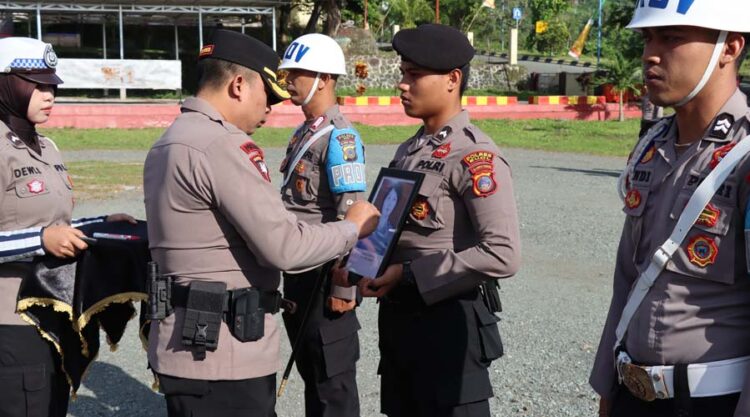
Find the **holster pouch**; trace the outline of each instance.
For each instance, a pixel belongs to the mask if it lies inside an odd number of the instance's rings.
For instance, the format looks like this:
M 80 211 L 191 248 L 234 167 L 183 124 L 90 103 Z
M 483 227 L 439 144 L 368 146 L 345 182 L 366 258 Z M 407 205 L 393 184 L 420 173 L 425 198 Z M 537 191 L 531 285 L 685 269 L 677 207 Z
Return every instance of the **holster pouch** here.
M 160 274 L 158 264 L 152 261 L 148 263 L 148 311 L 146 315 L 146 320 L 162 320 L 173 313 L 171 298 L 172 286 L 172 276 L 164 276 Z
M 182 332 L 182 345 L 192 346 L 196 348 L 194 356 L 196 360 L 204 360 L 206 356 L 206 350 L 214 351 L 218 344 L 219 334 L 224 308 L 227 289 L 226 283 L 220 282 L 212 282 L 192 281 L 189 286 L 188 298 L 185 308 L 186 312 Z
M 261 292 L 255 288 L 243 288 L 230 291 L 230 302 L 229 311 L 227 319 L 231 333 L 239 342 L 248 342 L 260 340 L 264 335 L 264 329 L 265 311 L 261 305 Z
M 491 313 L 497 313 L 502 311 L 502 307 L 500 298 L 499 293 L 499 286 L 496 280 L 492 280 L 483 282 L 479 287 L 483 302 L 487 308 Z

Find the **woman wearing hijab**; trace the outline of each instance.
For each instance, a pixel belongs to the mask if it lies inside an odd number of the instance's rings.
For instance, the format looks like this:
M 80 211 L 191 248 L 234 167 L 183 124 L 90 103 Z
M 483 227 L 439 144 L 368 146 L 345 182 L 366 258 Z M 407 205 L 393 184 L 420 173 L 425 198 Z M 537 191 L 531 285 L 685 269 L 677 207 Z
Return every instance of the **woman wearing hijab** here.
M 72 220 L 73 203 L 72 184 L 58 150 L 53 142 L 36 131 L 36 125 L 48 121 L 54 103 L 57 86 L 63 82 L 55 73 L 57 58 L 50 45 L 30 38 L 0 38 L 0 408 L 0 417 L 54 417 L 66 415 L 70 388 L 60 365 L 60 359 L 51 343 L 43 339 L 37 330 L 16 313 L 16 299 L 22 279 L 34 269 L 35 256 L 50 255 L 61 258 L 74 257 L 87 248 L 82 232 L 75 228 L 87 223 L 124 220 L 135 222 L 133 218 L 124 214 Z

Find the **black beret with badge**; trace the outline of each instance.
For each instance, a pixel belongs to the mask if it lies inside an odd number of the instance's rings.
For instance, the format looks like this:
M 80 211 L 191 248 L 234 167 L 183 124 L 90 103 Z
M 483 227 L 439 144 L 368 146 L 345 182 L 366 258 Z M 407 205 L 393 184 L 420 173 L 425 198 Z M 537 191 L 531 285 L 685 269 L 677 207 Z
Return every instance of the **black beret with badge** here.
M 448 72 L 454 69 L 460 69 L 471 61 L 474 56 L 475 52 L 468 39 L 463 33 L 452 27 L 439 24 L 423 24 L 416 28 L 401 30 L 394 37 L 392 43 L 393 48 L 403 59 L 426 69 L 441 72 Z
M 269 104 L 275 104 L 289 98 L 288 92 L 278 84 L 277 71 L 280 60 L 275 51 L 267 45 L 254 38 L 238 32 L 218 28 L 213 34 L 210 41 L 201 48 L 199 55 L 199 61 L 208 58 L 219 59 L 227 61 L 243 66 L 259 73 L 271 93 L 268 98 Z

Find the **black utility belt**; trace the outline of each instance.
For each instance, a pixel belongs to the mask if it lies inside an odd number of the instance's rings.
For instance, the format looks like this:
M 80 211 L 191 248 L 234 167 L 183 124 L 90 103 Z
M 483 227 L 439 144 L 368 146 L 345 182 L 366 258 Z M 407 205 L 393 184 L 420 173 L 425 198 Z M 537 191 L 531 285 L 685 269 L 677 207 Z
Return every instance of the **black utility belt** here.
M 258 293 L 258 306 L 267 313 L 276 314 L 283 308 L 288 310 L 290 307 L 288 300 L 284 300 L 279 291 L 266 291 L 251 287 L 232 290 L 227 290 L 223 302 L 222 312 L 225 316 L 225 321 L 229 324 L 226 319 L 226 315 L 232 311 L 231 307 L 234 301 L 240 300 L 252 293 Z M 180 285 L 172 283 L 171 301 L 172 307 L 177 307 L 186 308 L 188 302 L 190 290 L 190 286 Z
M 264 336 L 265 313 L 275 314 L 282 308 L 293 311 L 297 307 L 294 303 L 283 299 L 278 291 L 266 291 L 251 287 L 231 290 L 227 290 L 227 283 L 220 282 L 191 281 L 188 286 L 174 284 L 171 277 L 161 275 L 157 272 L 152 274 L 149 287 L 149 312 L 147 319 L 160 320 L 172 315 L 173 307 L 185 308 L 185 316 L 181 332 L 183 345 L 195 347 L 194 359 L 201 360 L 205 359 L 205 350 L 214 351 L 218 344 L 221 322 L 225 322 L 234 338 L 241 342 L 251 342 L 259 340 Z

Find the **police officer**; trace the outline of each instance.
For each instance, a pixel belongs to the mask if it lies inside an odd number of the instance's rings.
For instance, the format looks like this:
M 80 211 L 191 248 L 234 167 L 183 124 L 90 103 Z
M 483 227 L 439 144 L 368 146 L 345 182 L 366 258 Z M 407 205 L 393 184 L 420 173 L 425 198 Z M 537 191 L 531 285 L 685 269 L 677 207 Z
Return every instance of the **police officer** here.
M 48 121 L 53 106 L 57 87 L 62 81 L 55 73 L 57 58 L 52 46 L 35 39 L 12 37 L 0 40 L 0 191 L 0 316 L 0 415 L 10 417 L 66 416 L 70 388 L 54 345 L 48 341 L 16 311 L 16 299 L 22 279 L 33 271 L 38 256 L 49 255 L 61 258 L 71 258 L 87 248 L 82 232 L 75 228 L 84 224 L 104 221 L 135 220 L 124 214 L 72 220 L 73 202 L 72 183 L 55 142 L 36 131 L 36 125 Z
M 675 114 L 660 121 L 639 140 L 620 182 L 626 218 L 617 254 L 612 300 L 590 379 L 591 386 L 601 396 L 600 415 L 619 416 L 750 416 L 747 375 L 750 370 L 750 329 L 749 228 L 750 165 L 745 148 L 750 127 L 747 99 L 737 88 L 738 69 L 746 47 L 743 33 L 750 32 L 750 3 L 743 0 L 727 0 L 720 5 L 706 0 L 685 1 L 637 2 L 630 27 L 644 35 L 643 69 L 651 100 L 658 106 L 673 107 Z M 726 180 L 705 180 L 724 173 Z M 738 159 L 735 167 L 727 164 Z
M 359 236 L 371 232 L 377 220 L 377 209 L 363 201 L 352 205 L 344 220 L 323 225 L 307 225 L 285 210 L 276 188 L 272 186 L 262 150 L 249 137 L 264 121 L 271 105 L 289 97 L 275 80 L 279 57 L 266 44 L 237 32 L 217 29 L 211 42 L 201 48 L 198 63 L 200 78 L 197 96 L 184 101 L 181 114 L 148 153 L 144 169 L 144 190 L 151 253 L 163 273 L 174 277 L 171 302 L 175 312 L 150 327 L 148 362 L 158 376 L 170 416 L 274 416 L 275 375 L 279 362 L 279 330 L 271 314 L 279 311 L 279 270 L 298 272 L 310 269 L 348 252 Z
M 336 79 L 346 74 L 345 56 L 339 45 L 330 37 L 320 34 L 307 34 L 296 39 L 288 46 L 279 69 L 288 71 L 286 77 L 287 89 L 294 104 L 301 107 L 306 120 L 293 132 L 280 170 L 283 176 L 281 194 L 286 208 L 301 220 L 311 224 L 325 223 L 344 218 L 345 213 L 354 202 L 362 199 L 366 187 L 363 145 L 359 133 L 341 113 L 336 102 Z M 286 330 L 291 343 L 297 341 L 296 364 L 305 384 L 305 408 L 307 417 L 324 416 L 359 416 L 359 403 L 356 379 L 356 362 L 359 357 L 359 343 L 357 333 L 360 327 L 354 311 L 356 287 L 347 288 L 330 285 L 328 280 L 322 287 L 316 284 L 329 269 L 323 267 L 301 274 L 284 274 L 284 296 L 297 303 L 299 308 L 296 314 L 283 313 Z M 302 330 L 305 311 L 307 314 L 306 322 Z
M 468 82 L 470 63 L 475 51 L 461 32 L 448 26 L 429 24 L 413 29 L 401 30 L 391 42 L 400 56 L 402 77 L 398 85 L 406 115 L 422 119 L 423 127 L 399 147 L 390 165 L 394 168 L 425 173 L 423 181 L 386 272 L 376 279 L 363 278 L 358 285 L 362 295 L 380 297 L 379 315 L 381 395 L 381 412 L 389 416 L 490 416 L 488 398 L 493 395 L 488 369 L 492 361 L 502 356 L 502 346 L 494 312 L 500 310 L 493 300 L 497 294 L 495 280 L 515 275 L 520 263 L 519 229 L 510 168 L 491 139 L 470 122 L 468 113 L 461 108 L 461 97 Z M 441 53 L 434 53 L 437 44 Z

